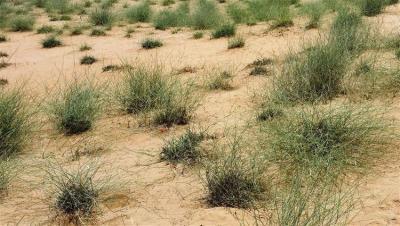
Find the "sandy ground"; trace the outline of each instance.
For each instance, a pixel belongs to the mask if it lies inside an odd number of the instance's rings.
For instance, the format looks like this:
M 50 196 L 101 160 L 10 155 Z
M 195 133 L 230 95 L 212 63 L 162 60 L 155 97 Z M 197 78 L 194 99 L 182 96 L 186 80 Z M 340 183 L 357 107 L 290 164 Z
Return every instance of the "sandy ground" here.
M 239 32 L 246 40 L 246 47 L 227 51 L 227 39 L 211 40 L 207 37 L 199 40 L 192 39 L 192 31 L 181 31 L 173 35 L 170 30 L 156 31 L 145 23 L 133 33 L 131 38 L 124 38 L 124 29 L 116 27 L 104 37 L 74 36 L 62 35 L 64 46 L 51 49 L 42 49 L 40 43 L 45 36 L 30 32 L 24 33 L 8 33 L 10 41 L 0 44 L 0 50 L 12 55 L 10 60 L 11 66 L 0 70 L 0 78 L 7 78 L 11 87 L 23 83 L 32 94 L 47 94 L 46 88 L 72 77 L 92 75 L 98 79 L 112 82 L 119 73 L 101 73 L 101 67 L 112 63 L 117 64 L 123 61 L 135 63 L 140 62 L 160 62 L 169 70 L 190 66 L 200 69 L 194 74 L 187 73 L 179 76 L 202 79 L 202 71 L 212 67 L 235 68 L 234 90 L 205 92 L 193 123 L 212 127 L 213 132 L 221 136 L 225 128 L 246 122 L 254 117 L 254 93 L 259 93 L 270 77 L 250 77 L 245 66 L 259 57 L 281 57 L 290 50 L 296 50 L 306 40 L 317 37 L 325 32 L 316 30 L 304 31 L 304 20 L 297 19 L 294 27 L 269 31 L 266 24 L 240 27 Z M 159 161 L 159 152 L 164 140 L 183 131 L 186 127 L 175 127 L 164 133 L 156 128 L 144 128 L 136 126 L 132 117 L 106 112 L 93 131 L 81 136 L 64 137 L 58 134 L 48 124 L 36 130 L 34 140 L 20 157 L 21 165 L 25 166 L 20 178 L 14 181 L 8 194 L 0 203 L 0 225 L 40 225 L 52 224 L 51 217 L 43 183 L 43 173 L 37 166 L 49 156 L 58 156 L 65 165 L 71 164 L 72 149 L 79 144 L 92 144 L 104 150 L 99 156 L 105 168 L 115 173 L 115 178 L 123 183 L 117 193 L 110 194 L 102 204 L 102 213 L 98 220 L 97 225 L 239 225 L 235 215 L 240 218 L 242 212 L 234 209 L 210 208 L 204 202 L 204 188 L 196 169 L 175 168 Z M 370 176 L 360 189 L 362 206 L 353 221 L 352 225 L 400 225 L 400 162 L 393 161 L 385 164 L 377 174 Z M 383 15 L 370 20 L 381 25 L 382 32 L 398 32 L 400 23 L 400 5 L 388 8 Z M 164 46 L 154 50 L 142 50 L 139 43 L 146 37 L 157 37 L 164 41 Z M 95 55 L 100 61 L 91 66 L 79 66 L 79 59 L 86 54 Z M 79 52 L 79 46 L 84 43 L 89 44 L 93 49 L 87 52 Z M 394 103 L 394 109 L 400 106 L 398 98 Z M 393 112 L 394 116 L 400 121 L 400 113 Z M 83 156 L 82 160 L 92 158 Z

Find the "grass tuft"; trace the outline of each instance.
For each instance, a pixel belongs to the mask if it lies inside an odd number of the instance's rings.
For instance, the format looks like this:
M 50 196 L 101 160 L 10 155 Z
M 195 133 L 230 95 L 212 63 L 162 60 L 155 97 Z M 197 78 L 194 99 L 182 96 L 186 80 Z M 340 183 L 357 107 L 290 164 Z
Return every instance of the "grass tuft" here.
M 188 129 L 182 136 L 173 139 L 167 142 L 163 147 L 161 153 L 161 160 L 167 161 L 174 164 L 179 163 L 185 163 L 192 164 L 198 162 L 201 157 L 201 153 L 199 147 L 198 147 L 205 137 L 203 133 L 198 133 L 190 129 Z
M 160 40 L 151 38 L 147 38 L 143 40 L 141 44 L 142 48 L 146 49 L 150 49 L 157 48 L 163 46 L 163 44 Z
M 27 104 L 23 98 L 23 94 L 21 90 L 6 90 L 4 89 L 0 91 L 0 159 L 7 158 L 16 154 L 22 151 L 24 146 L 27 142 L 29 138 L 29 134 L 32 128 L 31 115 L 32 117 L 32 111 L 29 110 Z
M 101 103 L 100 94 L 97 87 L 96 87 L 88 81 L 84 82 L 73 81 L 65 86 L 65 88 L 49 103 L 48 112 L 50 117 L 55 124 L 57 129 L 67 135 L 70 135 L 82 133 L 91 129 L 97 117 L 100 113 L 101 107 Z
M 50 36 L 48 37 L 43 40 L 42 41 L 42 47 L 45 48 L 52 48 L 57 47 L 62 45 L 62 42 L 55 36 Z
M 97 60 L 96 58 L 92 56 L 87 55 L 83 57 L 82 57 L 80 61 L 80 64 L 85 65 L 89 65 L 94 64 Z

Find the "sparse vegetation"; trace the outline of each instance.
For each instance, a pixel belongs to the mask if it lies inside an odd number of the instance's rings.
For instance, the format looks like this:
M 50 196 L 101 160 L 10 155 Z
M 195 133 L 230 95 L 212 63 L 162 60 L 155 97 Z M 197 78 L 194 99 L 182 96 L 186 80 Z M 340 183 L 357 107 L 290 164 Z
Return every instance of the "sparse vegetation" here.
M 98 60 L 94 57 L 89 55 L 85 55 L 87 56 L 82 57 L 80 61 L 80 64 L 85 65 L 90 65 L 96 62 Z
M 236 28 L 234 24 L 224 24 L 218 27 L 213 31 L 212 36 L 214 38 L 229 37 L 234 36 L 236 32 Z
M 18 16 L 11 18 L 10 23 L 10 27 L 11 31 L 18 32 L 22 32 L 29 31 L 33 30 L 33 28 L 35 21 L 32 17 L 19 15 L 20 16 Z
M 55 36 L 50 36 L 48 37 L 43 40 L 42 41 L 42 47 L 45 48 L 52 48 L 57 47 L 62 45 L 62 42 Z
M 94 11 L 93 11 L 90 16 L 90 21 L 93 25 L 98 26 L 106 26 L 111 27 L 113 23 L 114 19 L 114 17 L 112 13 L 109 10 L 105 9 L 98 9 Z
M 200 142 L 204 139 L 205 135 L 201 133 L 196 132 L 189 128 L 183 135 L 178 138 L 174 138 L 166 143 L 163 147 L 161 153 L 161 159 L 175 164 L 178 163 L 186 163 L 190 164 L 193 163 L 198 162 L 201 157 L 201 153 L 199 147 Z
M 237 36 L 239 37 L 235 37 L 228 40 L 228 49 L 241 48 L 245 46 L 245 41 L 243 37 Z
M 204 33 L 200 31 L 196 31 L 198 32 L 193 33 L 193 38 L 195 39 L 199 39 L 203 38 L 204 34 Z
M 212 70 L 209 75 L 207 80 L 206 81 L 206 87 L 211 90 L 219 90 L 217 89 L 225 90 L 229 90 L 233 88 L 232 84 L 231 86 L 232 79 L 232 75 L 229 71 Z
M 157 48 L 163 46 L 163 44 L 160 40 L 151 38 L 146 38 L 146 39 L 142 41 L 141 46 L 142 44 L 142 48 L 146 49 L 150 49 Z
M 57 129 L 67 135 L 77 134 L 88 131 L 92 128 L 97 117 L 100 113 L 102 103 L 101 102 L 101 97 L 97 87 L 92 84 L 88 81 L 84 82 L 73 81 L 65 86 L 58 95 L 50 101 L 48 108 L 48 112 L 51 119 L 55 124 Z
M 46 170 L 48 180 L 50 185 L 50 194 L 53 199 L 51 205 L 52 209 L 56 212 L 59 217 L 63 217 L 76 224 L 84 222 L 94 215 L 98 209 L 97 209 L 102 196 L 110 187 L 110 180 L 104 177 L 99 177 L 99 164 L 95 162 L 88 162 L 72 169 L 66 169 L 59 165 L 60 163 L 49 163 Z
M 142 1 L 142 2 L 135 6 L 128 8 L 125 15 L 128 21 L 128 22 L 132 23 L 141 22 L 145 22 L 149 21 L 152 13 L 149 2 L 146 0 Z
M 79 51 L 84 52 L 82 51 L 87 51 L 92 49 L 93 48 L 89 46 L 89 45 L 85 43 L 81 45 L 79 49 Z
M 24 98 L 22 90 L 18 89 L 13 90 L 1 90 L 0 93 L 0 160 L 10 157 L 19 153 L 23 150 L 25 144 L 28 142 L 31 129 L 32 129 L 32 123 L 31 118 L 33 111 L 32 105 L 29 109 L 27 103 Z
M 262 178 L 262 163 L 243 157 L 242 148 L 239 137 L 235 137 L 229 143 L 226 148 L 224 145 L 222 152 L 223 156 L 216 160 L 212 161 L 205 166 L 206 175 L 205 178 L 206 188 L 208 193 L 207 198 L 208 203 L 212 206 L 219 206 L 241 208 L 245 208 L 252 207 L 258 199 L 262 199 L 263 195 L 266 191 L 266 186 Z
M 286 168 L 290 171 L 297 170 L 306 169 L 315 173 L 321 172 L 336 176 L 345 169 L 357 169 L 367 166 L 376 155 L 382 154 L 379 149 L 386 146 L 391 138 L 389 130 L 390 125 L 381 114 L 373 110 L 369 110 L 360 106 L 358 110 L 350 106 L 343 106 L 341 107 L 333 107 L 326 109 L 315 107 L 295 112 L 275 122 L 266 125 L 266 132 L 271 135 L 267 142 L 276 161 L 281 162 L 281 167 Z
M 150 69 L 146 68 L 133 68 L 126 71 L 122 84 L 118 90 L 117 88 L 117 98 L 124 110 L 129 113 L 139 114 L 140 113 L 153 113 L 153 121 L 157 124 L 163 124 L 170 126 L 173 124 L 185 124 L 191 119 L 193 112 L 197 105 L 197 100 L 192 92 L 190 84 L 183 84 L 175 79 L 168 79 L 162 74 L 159 68 Z

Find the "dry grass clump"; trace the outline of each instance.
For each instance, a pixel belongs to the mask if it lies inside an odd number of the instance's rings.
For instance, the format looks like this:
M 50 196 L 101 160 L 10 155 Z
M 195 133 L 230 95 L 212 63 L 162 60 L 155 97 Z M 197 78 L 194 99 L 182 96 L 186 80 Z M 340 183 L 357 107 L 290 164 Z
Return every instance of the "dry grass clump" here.
M 121 85 L 117 90 L 117 99 L 125 111 L 129 113 L 139 114 L 140 113 L 149 113 L 153 115 L 152 120 L 157 124 L 164 124 L 168 126 L 175 124 L 187 124 L 191 118 L 194 111 L 197 106 L 197 99 L 193 92 L 193 86 L 190 84 L 180 82 L 176 77 L 169 77 L 161 72 L 161 68 L 145 68 L 131 68 L 126 71 Z
M 65 87 L 57 91 L 59 93 L 50 102 L 48 108 L 48 112 L 51 119 L 55 124 L 57 129 L 67 135 L 78 134 L 89 130 L 92 128 L 97 117 L 100 113 L 102 103 L 99 88 L 90 81 L 85 81 L 81 82 L 77 81 L 73 81 L 65 85 Z
M 9 185 L 12 179 L 16 176 L 17 170 L 16 164 L 17 164 L 14 160 L 8 159 L 3 159 L 1 160 L 0 161 L 0 197 L 6 193 L 9 187 Z
M 205 84 L 205 85 L 208 89 L 213 90 L 229 90 L 233 89 L 232 82 L 233 77 L 232 72 L 224 70 L 214 69 L 210 71 L 209 70 Z
M 35 107 L 31 105 L 28 106 L 29 103 L 24 99 L 22 89 L 16 89 L 10 90 L 6 89 L 2 89 L 0 92 L 0 159 L 8 158 L 22 151 L 24 145 L 28 142 L 31 129 L 32 129 L 32 121 L 31 119 L 33 111 Z

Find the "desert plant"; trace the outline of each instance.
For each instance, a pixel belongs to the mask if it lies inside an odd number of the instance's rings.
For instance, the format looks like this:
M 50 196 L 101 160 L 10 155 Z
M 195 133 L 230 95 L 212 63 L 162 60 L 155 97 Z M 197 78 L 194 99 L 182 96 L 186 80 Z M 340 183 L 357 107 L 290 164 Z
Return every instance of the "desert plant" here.
M 361 169 L 369 164 L 377 155 L 381 155 L 381 149 L 389 144 L 392 137 L 390 130 L 391 126 L 381 113 L 367 108 L 361 107 L 357 108 L 346 105 L 346 106 L 322 108 L 316 107 L 301 110 L 290 114 L 280 120 L 273 121 L 265 126 L 265 131 L 269 138 L 266 145 L 270 148 L 272 155 L 277 162 L 279 162 L 282 169 L 288 169 L 289 175 L 292 170 L 298 171 L 303 169 L 310 173 L 322 174 L 334 176 L 340 175 L 344 169 Z
M 16 162 L 9 159 L 5 159 L 7 160 L 0 160 L 0 198 L 4 192 L 6 192 L 12 179 L 16 176 Z
M 54 123 L 57 129 L 67 135 L 78 134 L 87 131 L 92 128 L 95 121 L 101 110 L 101 97 L 97 87 L 90 81 L 81 82 L 73 81 L 65 86 L 56 97 L 51 100 L 48 106 L 48 110 L 49 116 Z
M 164 124 L 168 126 L 175 124 L 186 124 L 191 118 L 197 102 L 189 84 L 183 84 L 175 79 L 171 78 L 167 78 L 161 73 L 160 68 L 131 68 L 126 71 L 122 84 L 117 90 L 117 99 L 120 103 L 122 107 L 126 112 L 136 114 L 153 112 L 153 121 L 158 124 Z
M 236 26 L 233 24 L 223 24 L 215 29 L 212 34 L 212 38 L 230 37 L 235 35 L 236 31 Z
M 71 168 L 62 167 L 58 162 L 49 162 L 45 170 L 47 176 L 47 180 L 50 186 L 49 191 L 49 195 L 52 200 L 50 205 L 60 217 L 66 217 L 71 222 L 75 224 L 80 224 L 95 214 L 102 196 L 105 192 L 109 190 L 111 186 L 111 180 L 106 176 L 99 176 L 100 164 L 96 162 L 87 162 Z
M 0 159 L 7 158 L 21 152 L 24 146 L 29 138 L 29 133 L 32 128 L 32 123 L 31 118 L 33 110 L 29 110 L 26 102 L 20 89 L 10 90 L 0 90 L 0 155 Z
M 322 16 L 326 10 L 326 7 L 323 2 L 313 2 L 305 4 L 302 7 L 302 12 L 308 16 L 309 17 L 309 21 L 307 25 L 306 24 L 306 29 L 309 29 L 316 28 L 319 26 L 320 20 Z
M 227 145 L 222 147 L 222 154 L 223 156 L 206 164 L 205 169 L 205 186 L 207 190 L 207 201 L 212 206 L 219 206 L 241 208 L 247 208 L 252 206 L 256 200 L 261 199 L 263 194 L 266 190 L 266 186 L 262 177 L 262 171 L 261 167 L 263 164 L 253 159 L 253 157 L 243 155 L 243 148 L 239 137 L 236 136 L 231 139 Z
M 273 83 L 274 86 L 270 98 L 274 101 L 290 103 L 303 102 L 313 102 L 322 100 L 322 101 L 331 99 L 339 94 L 342 88 L 341 83 L 346 71 L 348 62 L 345 55 L 342 54 L 342 50 L 334 45 L 324 44 L 317 44 L 317 45 L 307 50 L 299 55 L 289 55 L 287 58 L 280 76 L 276 77 Z
M 44 25 L 37 29 L 37 33 L 40 34 L 42 34 L 51 33 L 55 31 L 54 27 L 49 25 Z
M 200 31 L 196 31 L 198 32 L 193 33 L 193 38 L 196 39 L 201 39 L 204 35 L 204 33 Z
M 160 40 L 151 38 L 147 38 L 143 40 L 141 44 L 142 48 L 146 49 L 150 49 L 157 48 L 163 46 L 163 44 Z
M 106 32 L 102 29 L 95 28 L 93 29 L 92 30 L 90 34 L 92 36 L 105 36 L 106 34 Z
M 219 89 L 224 90 L 229 90 L 233 88 L 231 84 L 232 80 L 232 75 L 230 72 L 226 71 L 212 70 L 208 76 L 208 77 L 206 81 L 206 87 L 211 90 L 215 90 Z
M 33 28 L 35 21 L 33 17 L 29 16 L 28 16 L 19 15 L 12 18 L 11 17 L 10 23 L 10 27 L 11 31 L 18 32 L 30 31 L 34 29 Z
M 239 37 L 235 37 L 228 40 L 228 49 L 241 48 L 245 46 L 245 41 L 243 37 L 237 36 Z
M 194 29 L 208 29 L 213 28 L 219 25 L 222 18 L 222 16 L 217 7 L 215 3 L 215 2 L 208 0 L 197 0 L 196 5 L 194 10 L 190 16 L 191 20 L 191 24 Z
M 381 0 L 361 0 L 360 3 L 362 13 L 366 16 L 374 16 L 379 14 L 382 10 L 385 4 L 385 2 Z
M 284 116 L 284 112 L 283 111 L 282 106 L 274 104 L 264 104 L 264 105 L 259 113 L 258 112 L 257 119 L 260 121 L 270 121 L 281 117 Z
M 47 0 L 44 2 L 44 6 L 48 12 L 63 14 L 71 13 L 73 10 L 74 9 L 70 0 Z
M 49 36 L 43 40 L 42 41 L 42 47 L 45 48 L 52 48 L 57 47 L 62 45 L 62 43 L 57 37 L 52 35 L 53 36 Z
M 266 67 L 262 66 L 256 66 L 250 71 L 250 75 L 256 76 L 259 75 L 267 75 L 268 73 L 268 71 Z
M 236 3 L 229 3 L 226 8 L 227 13 L 230 17 L 235 23 L 245 23 L 249 22 L 250 18 L 250 15 L 248 9 L 242 4 L 238 2 L 234 2 Z
M 193 163 L 198 162 L 201 156 L 200 150 L 198 146 L 199 146 L 200 142 L 206 137 L 202 132 L 196 132 L 189 128 L 184 134 L 177 138 L 174 138 L 166 143 L 162 148 L 161 155 L 161 159 L 175 164 L 178 163 L 189 163 L 189 164 Z
M 188 16 L 189 12 L 189 7 L 187 2 L 183 2 L 175 9 L 174 10 L 170 9 L 160 11 L 155 17 L 153 22 L 154 26 L 156 29 L 165 30 L 166 28 L 173 27 L 184 26 L 188 24 L 188 20 L 189 20 Z
M 7 37 L 3 34 L 0 34 L 0 44 L 2 42 L 6 42 L 7 41 Z
M 91 23 L 96 26 L 106 26 L 111 27 L 113 23 L 114 19 L 114 17 L 112 13 L 108 10 L 106 9 L 97 9 L 91 13 L 89 18 Z
M 125 14 L 125 16 L 130 23 L 141 22 L 145 22 L 149 21 L 152 13 L 149 2 L 145 0 L 138 4 L 138 5 L 128 8 Z
M 83 57 L 82 57 L 80 61 L 80 64 L 89 65 L 90 65 L 96 62 L 97 60 L 96 58 L 92 56 L 87 55 Z
M 89 46 L 89 45 L 85 43 L 83 44 L 79 47 L 79 51 L 84 52 L 82 51 L 87 51 L 92 49 L 93 48 Z

